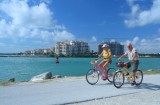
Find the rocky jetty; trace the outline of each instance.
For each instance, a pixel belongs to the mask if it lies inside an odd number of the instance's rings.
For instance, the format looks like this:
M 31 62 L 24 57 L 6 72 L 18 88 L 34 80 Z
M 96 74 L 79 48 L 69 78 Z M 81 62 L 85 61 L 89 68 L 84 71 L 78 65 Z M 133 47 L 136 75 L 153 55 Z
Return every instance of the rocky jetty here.
M 58 78 L 62 78 L 62 76 L 60 75 L 56 75 L 54 76 L 50 79 Z
M 52 75 L 52 73 L 51 72 L 47 72 L 33 77 L 32 77 L 30 81 L 39 81 L 49 79 L 51 79 Z
M 15 82 L 15 78 L 11 78 L 7 81 L 11 82 Z

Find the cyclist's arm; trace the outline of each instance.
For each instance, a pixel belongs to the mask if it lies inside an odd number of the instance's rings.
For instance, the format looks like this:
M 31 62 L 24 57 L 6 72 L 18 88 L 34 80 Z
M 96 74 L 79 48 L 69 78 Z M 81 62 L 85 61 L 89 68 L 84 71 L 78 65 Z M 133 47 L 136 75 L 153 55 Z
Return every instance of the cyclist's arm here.
M 103 53 L 104 52 L 102 52 L 96 60 L 97 60 L 102 57 Z
M 127 56 L 127 54 L 123 54 L 121 57 L 120 56 L 118 60 L 120 60 L 125 57 Z

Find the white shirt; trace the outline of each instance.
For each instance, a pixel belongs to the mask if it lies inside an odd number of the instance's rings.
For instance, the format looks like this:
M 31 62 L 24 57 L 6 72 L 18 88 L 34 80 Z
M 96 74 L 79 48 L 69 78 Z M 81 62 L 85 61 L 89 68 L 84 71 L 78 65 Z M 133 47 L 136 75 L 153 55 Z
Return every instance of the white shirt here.
M 128 49 L 125 53 L 125 55 L 128 55 L 128 59 L 131 60 L 132 60 L 133 56 L 135 52 L 137 53 L 135 58 L 133 59 L 135 60 L 139 60 L 139 58 L 137 50 L 136 50 L 137 49 L 133 48 L 130 53 Z

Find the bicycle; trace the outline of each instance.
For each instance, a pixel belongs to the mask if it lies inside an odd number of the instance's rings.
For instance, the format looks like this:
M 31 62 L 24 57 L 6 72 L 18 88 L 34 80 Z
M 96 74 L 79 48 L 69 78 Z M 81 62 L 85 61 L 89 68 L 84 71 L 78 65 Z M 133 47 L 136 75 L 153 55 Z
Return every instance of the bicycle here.
M 130 72 L 129 75 L 125 75 L 127 70 L 125 70 L 124 66 L 125 66 L 124 62 L 117 62 L 117 65 L 119 68 L 114 75 L 113 79 L 113 83 L 116 88 L 120 88 L 124 83 L 125 77 L 129 83 L 130 82 L 132 81 L 132 76 Z M 136 84 L 137 86 L 141 84 L 143 80 L 143 72 L 139 69 L 137 69 L 135 73 L 136 74 L 135 79 Z
M 98 82 L 100 74 L 103 80 L 105 78 L 104 71 L 97 65 L 97 61 L 91 61 L 91 64 L 96 67 L 93 68 L 88 70 L 88 72 L 86 74 L 86 80 L 89 84 L 94 85 Z M 109 68 L 107 71 L 108 82 L 109 81 L 111 84 L 113 81 L 113 77 L 116 70 L 113 68 Z

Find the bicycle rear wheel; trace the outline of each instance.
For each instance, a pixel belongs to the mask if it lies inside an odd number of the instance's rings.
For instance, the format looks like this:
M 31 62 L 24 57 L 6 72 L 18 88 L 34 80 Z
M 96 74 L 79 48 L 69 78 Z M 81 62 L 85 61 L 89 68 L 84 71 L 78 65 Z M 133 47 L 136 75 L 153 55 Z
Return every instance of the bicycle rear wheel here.
M 99 75 L 97 71 L 95 69 L 91 69 L 87 71 L 89 72 L 86 73 L 86 80 L 89 84 L 93 85 L 97 83 L 99 79 Z
M 114 86 L 117 88 L 120 88 L 124 83 L 124 75 L 122 71 L 117 71 L 114 76 L 113 79 Z
M 141 70 L 137 70 L 135 74 L 135 79 L 136 85 L 140 85 L 142 83 L 143 79 L 143 72 Z
M 116 70 L 114 68 L 110 68 L 107 70 L 107 74 L 108 80 L 110 83 L 113 83 L 113 77 L 115 73 Z

